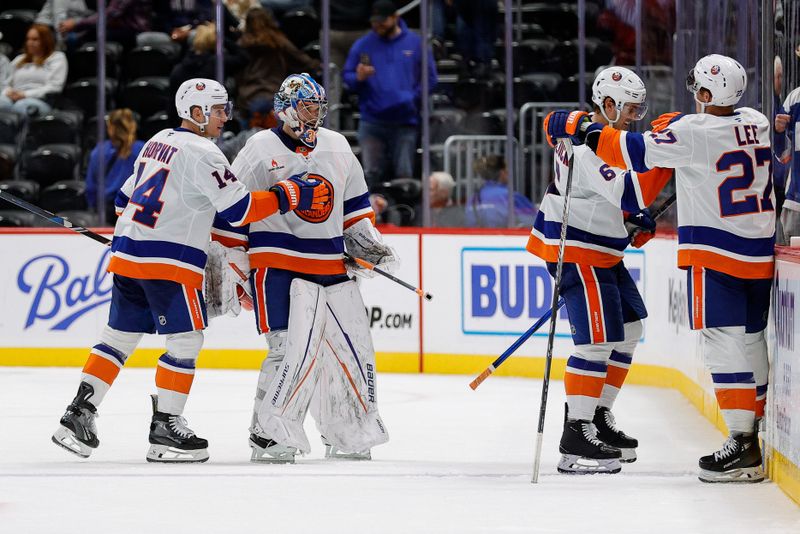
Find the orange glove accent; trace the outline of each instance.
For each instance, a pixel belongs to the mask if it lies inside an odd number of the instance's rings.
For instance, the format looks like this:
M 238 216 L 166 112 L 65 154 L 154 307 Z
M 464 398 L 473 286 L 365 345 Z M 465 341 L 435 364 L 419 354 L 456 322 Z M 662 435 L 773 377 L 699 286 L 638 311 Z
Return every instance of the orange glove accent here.
M 680 112 L 669 112 L 661 115 L 655 119 L 651 122 L 652 132 L 659 132 L 667 128 L 671 120 L 677 116 L 683 114 Z
M 635 248 L 640 248 L 655 236 L 655 231 L 637 231 L 634 235 L 631 240 L 631 245 Z

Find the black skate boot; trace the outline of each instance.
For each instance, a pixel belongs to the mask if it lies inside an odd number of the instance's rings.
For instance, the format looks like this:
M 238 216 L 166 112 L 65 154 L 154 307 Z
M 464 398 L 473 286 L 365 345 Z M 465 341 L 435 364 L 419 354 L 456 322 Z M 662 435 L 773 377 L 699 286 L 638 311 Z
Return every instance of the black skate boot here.
M 294 464 L 297 451 L 295 447 L 281 445 L 277 442 L 273 440 L 255 433 L 251 432 L 249 440 L 249 444 L 251 448 L 251 462 L 258 463 L 289 463 Z
M 146 456 L 147 462 L 168 463 L 194 463 L 207 461 L 209 457 L 207 450 L 208 444 L 207 440 L 197 437 L 193 431 L 189 428 L 184 417 L 157 411 L 157 396 L 152 394 L 153 412 L 150 428 L 149 441 L 151 445 Z
M 627 435 L 616 427 L 615 419 L 610 409 L 603 407 L 597 407 L 594 416 L 593 423 L 596 429 L 597 438 L 606 444 L 618 448 L 623 453 L 620 462 L 627 463 L 635 462 L 637 458 L 636 453 L 636 449 L 638 446 L 638 440 Z
M 558 472 L 568 474 L 585 474 L 604 473 L 613 474 L 621 471 L 620 459 L 622 454 L 620 450 L 614 447 L 607 445 L 598 439 L 595 434 L 595 428 L 589 420 L 569 420 L 565 410 L 565 420 L 564 429 L 558 450 L 563 454 L 557 468 Z
M 94 448 L 99 446 L 95 421 L 97 414 L 96 408 L 87 400 L 95 394 L 92 385 L 81 381 L 76 396 L 66 410 L 60 421 L 60 426 L 51 438 L 53 442 L 66 450 L 83 458 L 88 458 Z
M 722 449 L 710 455 L 701 457 L 699 461 L 700 473 L 698 477 L 701 481 L 711 483 L 753 483 L 762 481 L 764 477 L 762 466 L 762 457 L 758 441 L 757 434 L 749 435 L 737 434 L 729 437 L 724 444 Z

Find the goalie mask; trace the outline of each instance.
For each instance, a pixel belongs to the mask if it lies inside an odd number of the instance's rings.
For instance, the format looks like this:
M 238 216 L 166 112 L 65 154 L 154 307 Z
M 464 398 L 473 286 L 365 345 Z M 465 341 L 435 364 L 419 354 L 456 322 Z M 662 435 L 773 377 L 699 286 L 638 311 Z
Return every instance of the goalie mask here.
M 303 144 L 311 148 L 316 146 L 318 129 L 322 124 L 327 112 L 328 102 L 324 88 L 319 84 L 307 73 L 289 75 L 283 82 L 279 90 L 274 97 L 274 109 L 277 116 L 293 130 Z
M 194 78 L 182 83 L 175 96 L 175 103 L 178 115 L 182 119 L 188 120 L 199 127 L 201 132 L 205 132 L 205 128 L 208 124 L 212 111 L 212 107 L 218 105 L 224 105 L 224 112 L 228 121 L 232 119 L 233 104 L 229 101 L 227 92 L 224 86 L 215 80 L 199 78 Z M 201 123 L 192 118 L 192 111 L 193 107 L 199 107 L 204 115 L 205 121 Z

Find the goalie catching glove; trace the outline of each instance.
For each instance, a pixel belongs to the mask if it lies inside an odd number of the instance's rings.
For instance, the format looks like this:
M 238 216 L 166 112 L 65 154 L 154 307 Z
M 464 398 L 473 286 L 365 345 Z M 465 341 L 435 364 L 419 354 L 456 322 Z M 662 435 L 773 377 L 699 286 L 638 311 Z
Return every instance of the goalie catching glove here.
M 323 209 L 330 201 L 330 192 L 326 184 L 321 181 L 312 179 L 306 179 L 307 173 L 301 173 L 276 183 L 268 190 L 275 194 L 278 198 L 280 213 L 285 214 L 296 209 L 302 211 Z
M 381 235 L 368 219 L 362 219 L 344 230 L 344 241 L 346 252 L 355 258 L 362 259 L 387 272 L 391 273 L 399 267 L 400 261 L 394 249 L 390 246 L 384 243 Z M 374 271 L 360 266 L 352 259 L 347 258 L 344 263 L 349 274 L 369 279 L 375 275 Z

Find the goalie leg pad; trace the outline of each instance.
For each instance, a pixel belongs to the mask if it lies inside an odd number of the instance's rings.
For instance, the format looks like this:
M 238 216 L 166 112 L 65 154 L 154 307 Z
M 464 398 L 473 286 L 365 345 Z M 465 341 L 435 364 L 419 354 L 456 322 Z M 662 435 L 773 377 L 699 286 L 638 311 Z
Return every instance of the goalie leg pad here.
M 303 425 L 311 397 L 317 383 L 327 315 L 326 294 L 322 286 L 296 278 L 291 284 L 290 297 L 289 325 L 287 334 L 286 351 L 282 365 L 270 382 L 264 400 L 259 408 L 258 421 L 263 435 L 282 445 L 297 448 L 305 453 L 310 452 L 310 447 Z
M 376 390 L 375 355 L 364 304 L 355 281 L 349 281 L 326 288 L 328 315 L 325 344 L 325 363 L 322 367 L 319 386 L 319 412 L 316 416 L 318 430 L 332 448 L 343 453 L 363 453 L 372 447 L 387 442 L 389 435 L 378 412 Z

